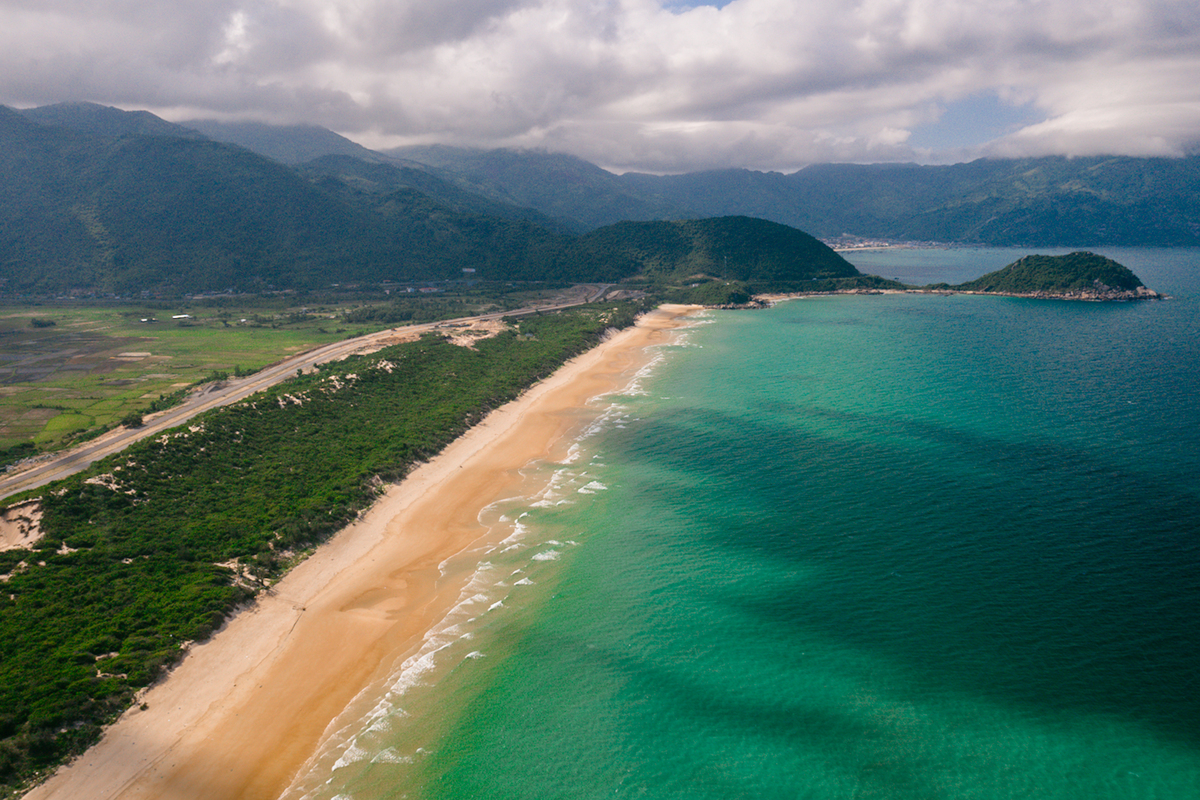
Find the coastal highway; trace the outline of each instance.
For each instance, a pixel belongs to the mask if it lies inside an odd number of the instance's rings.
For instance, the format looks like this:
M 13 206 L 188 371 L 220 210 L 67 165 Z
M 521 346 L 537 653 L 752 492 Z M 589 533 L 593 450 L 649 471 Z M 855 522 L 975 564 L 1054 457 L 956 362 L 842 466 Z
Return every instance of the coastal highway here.
M 295 375 L 298 370 L 308 371 L 318 364 L 380 349 L 400 334 L 420 334 L 444 327 L 563 309 L 600 300 L 607 292 L 611 284 L 585 284 L 573 287 L 560 298 L 543 305 L 384 330 L 322 346 L 287 358 L 246 377 L 205 384 L 189 395 L 182 404 L 146 417 L 141 428 L 119 427 L 91 441 L 41 460 L 34 460 L 28 467 L 14 471 L 0 479 L 0 500 L 27 490 L 37 488 L 83 470 L 96 461 L 118 452 L 139 440 L 178 426 L 208 410 L 237 402 Z

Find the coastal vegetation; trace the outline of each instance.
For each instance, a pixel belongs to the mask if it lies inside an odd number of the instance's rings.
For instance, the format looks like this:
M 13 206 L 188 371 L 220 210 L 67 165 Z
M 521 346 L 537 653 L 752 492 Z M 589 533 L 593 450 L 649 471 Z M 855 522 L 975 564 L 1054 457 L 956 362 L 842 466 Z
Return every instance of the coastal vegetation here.
M 41 539 L 31 548 L 0 551 L 0 777 L 12 787 L 96 741 L 102 726 L 131 703 L 137 690 L 149 684 L 184 653 L 188 642 L 205 639 L 232 612 L 280 576 L 303 553 L 354 518 L 386 486 L 432 456 L 485 415 L 599 340 L 607 330 L 631 325 L 640 308 L 626 302 L 514 320 L 502 333 L 464 348 L 434 334 L 374 354 L 331 363 L 235 405 L 194 418 L 188 426 L 143 441 L 81 473 L 33 493 L 41 512 Z

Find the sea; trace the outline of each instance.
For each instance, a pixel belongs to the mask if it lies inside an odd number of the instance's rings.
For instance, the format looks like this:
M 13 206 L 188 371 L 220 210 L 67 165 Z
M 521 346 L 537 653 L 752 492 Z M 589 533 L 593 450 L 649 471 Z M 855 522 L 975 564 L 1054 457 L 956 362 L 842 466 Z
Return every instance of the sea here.
M 331 726 L 329 741 L 287 794 L 312 800 L 535 798 L 1073 799 L 1200 799 L 1200 249 L 1102 249 L 1170 299 L 1124 304 L 970 296 L 873 295 L 794 299 L 761 311 L 701 311 L 621 394 L 596 400 L 596 419 L 559 462 L 529 465 L 530 493 L 490 507 L 481 517 L 495 532 L 488 542 L 442 566 L 469 581 L 453 612 L 431 631 L 419 651 L 404 654 Z M 858 251 L 846 255 L 860 270 L 917 284 L 966 281 L 1040 250 L 950 248 Z

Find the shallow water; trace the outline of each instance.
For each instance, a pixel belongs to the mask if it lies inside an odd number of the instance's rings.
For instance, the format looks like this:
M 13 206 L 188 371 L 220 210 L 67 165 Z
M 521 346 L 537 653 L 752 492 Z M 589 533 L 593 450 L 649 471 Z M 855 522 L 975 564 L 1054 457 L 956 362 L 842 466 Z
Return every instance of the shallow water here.
M 296 794 L 317 798 L 743 797 L 832 798 L 1175 798 L 1200 796 L 1200 697 L 1194 676 L 1200 648 L 1191 632 L 1200 588 L 1200 435 L 1199 254 L 1192 250 L 1105 250 L 1173 300 L 1155 303 L 1097 304 L 958 296 L 837 297 L 792 301 L 765 312 L 710 312 L 581 440 L 570 463 L 537 465 L 539 493 L 484 512 L 504 541 L 442 566 L 473 577 L 457 611 L 360 703 L 369 713 L 348 714 L 327 753 L 299 783 Z M 914 282 L 961 281 L 1000 267 L 1024 253 L 1005 249 L 852 253 L 860 269 Z

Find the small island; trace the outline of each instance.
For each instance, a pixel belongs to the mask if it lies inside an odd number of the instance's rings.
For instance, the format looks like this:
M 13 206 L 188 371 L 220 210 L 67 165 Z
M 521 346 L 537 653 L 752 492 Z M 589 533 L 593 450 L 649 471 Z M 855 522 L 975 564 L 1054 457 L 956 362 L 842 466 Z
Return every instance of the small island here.
M 1070 299 L 1092 301 L 1120 301 L 1161 298 L 1158 293 L 1146 287 L 1132 271 L 1112 259 L 1086 251 L 1079 251 L 1060 256 L 1028 255 L 1003 268 L 972 281 L 956 285 L 941 284 L 928 288 L 937 292 L 994 294 L 1019 297 Z

